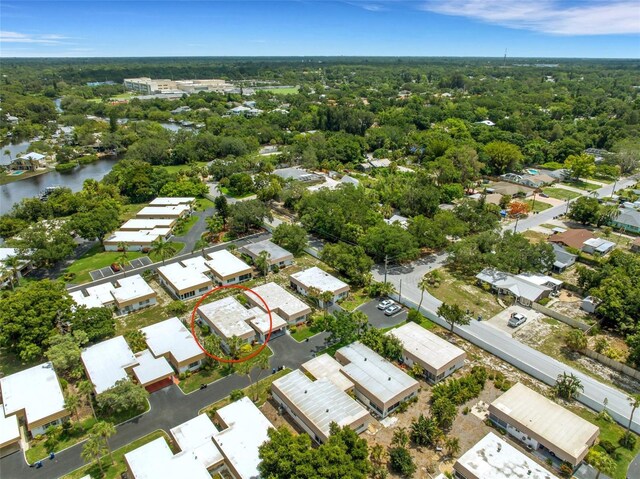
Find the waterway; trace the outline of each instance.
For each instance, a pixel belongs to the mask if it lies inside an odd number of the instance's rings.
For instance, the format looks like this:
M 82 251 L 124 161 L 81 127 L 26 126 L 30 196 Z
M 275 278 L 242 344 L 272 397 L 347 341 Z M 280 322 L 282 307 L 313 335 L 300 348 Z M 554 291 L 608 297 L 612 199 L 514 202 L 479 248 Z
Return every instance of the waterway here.
M 0 186 L 0 214 L 8 213 L 12 208 L 13 204 L 20 201 L 24 198 L 38 196 L 46 187 L 55 186 L 63 186 L 68 187 L 75 191 L 81 190 L 85 179 L 92 178 L 96 180 L 101 180 L 112 168 L 117 161 L 117 157 L 105 157 L 95 162 L 87 165 L 80 165 L 72 171 L 67 173 L 60 173 L 56 171 L 52 171 L 41 175 L 30 177 Z

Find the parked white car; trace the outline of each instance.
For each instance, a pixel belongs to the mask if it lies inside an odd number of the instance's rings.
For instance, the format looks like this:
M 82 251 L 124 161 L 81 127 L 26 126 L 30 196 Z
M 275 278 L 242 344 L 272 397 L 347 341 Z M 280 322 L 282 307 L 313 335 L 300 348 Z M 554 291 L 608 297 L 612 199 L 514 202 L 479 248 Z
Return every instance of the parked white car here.
M 525 323 L 527 319 L 524 315 L 520 313 L 516 312 L 512 313 L 510 318 L 508 322 L 508 326 L 515 328 Z

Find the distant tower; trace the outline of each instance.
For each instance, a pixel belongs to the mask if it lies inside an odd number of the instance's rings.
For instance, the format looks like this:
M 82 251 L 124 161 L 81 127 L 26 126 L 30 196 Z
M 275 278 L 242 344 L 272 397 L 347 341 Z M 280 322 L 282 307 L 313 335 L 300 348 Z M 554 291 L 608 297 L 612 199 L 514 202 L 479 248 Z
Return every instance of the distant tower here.
M 503 66 L 506 66 L 507 52 L 507 48 L 505 48 L 505 50 L 503 62 Z

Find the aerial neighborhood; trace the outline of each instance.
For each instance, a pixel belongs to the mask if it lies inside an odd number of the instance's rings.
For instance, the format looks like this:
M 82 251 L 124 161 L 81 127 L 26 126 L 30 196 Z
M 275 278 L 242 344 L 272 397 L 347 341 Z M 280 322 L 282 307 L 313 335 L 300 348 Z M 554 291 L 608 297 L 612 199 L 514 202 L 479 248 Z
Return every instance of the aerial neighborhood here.
M 513 59 L 505 58 L 335 57 L 190 57 L 6 59 L 0 91 L 0 139 L 3 143 L 0 206 L 0 474 L 1 478 L 255 479 L 328 478 L 531 479 L 640 479 L 640 91 L 637 60 Z M 38 36 L 42 44 L 68 40 Z

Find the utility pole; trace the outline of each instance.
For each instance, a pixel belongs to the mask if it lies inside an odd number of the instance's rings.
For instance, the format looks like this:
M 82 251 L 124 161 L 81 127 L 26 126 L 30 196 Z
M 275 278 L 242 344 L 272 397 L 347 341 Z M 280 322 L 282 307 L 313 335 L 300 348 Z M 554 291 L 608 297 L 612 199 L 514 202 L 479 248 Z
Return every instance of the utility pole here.
M 384 281 L 386 284 L 387 280 L 387 273 L 388 259 L 388 255 L 385 255 L 384 266 Z
M 616 177 L 614 181 L 614 182 L 610 198 L 613 199 L 613 198 L 615 191 L 616 186 L 618 179 L 618 177 Z
M 399 290 L 399 301 L 401 304 L 402 294 L 402 278 L 400 279 Z
M 514 228 L 514 233 L 518 232 L 517 231 L 518 222 L 521 215 L 519 212 L 516 216 L 516 222 Z

